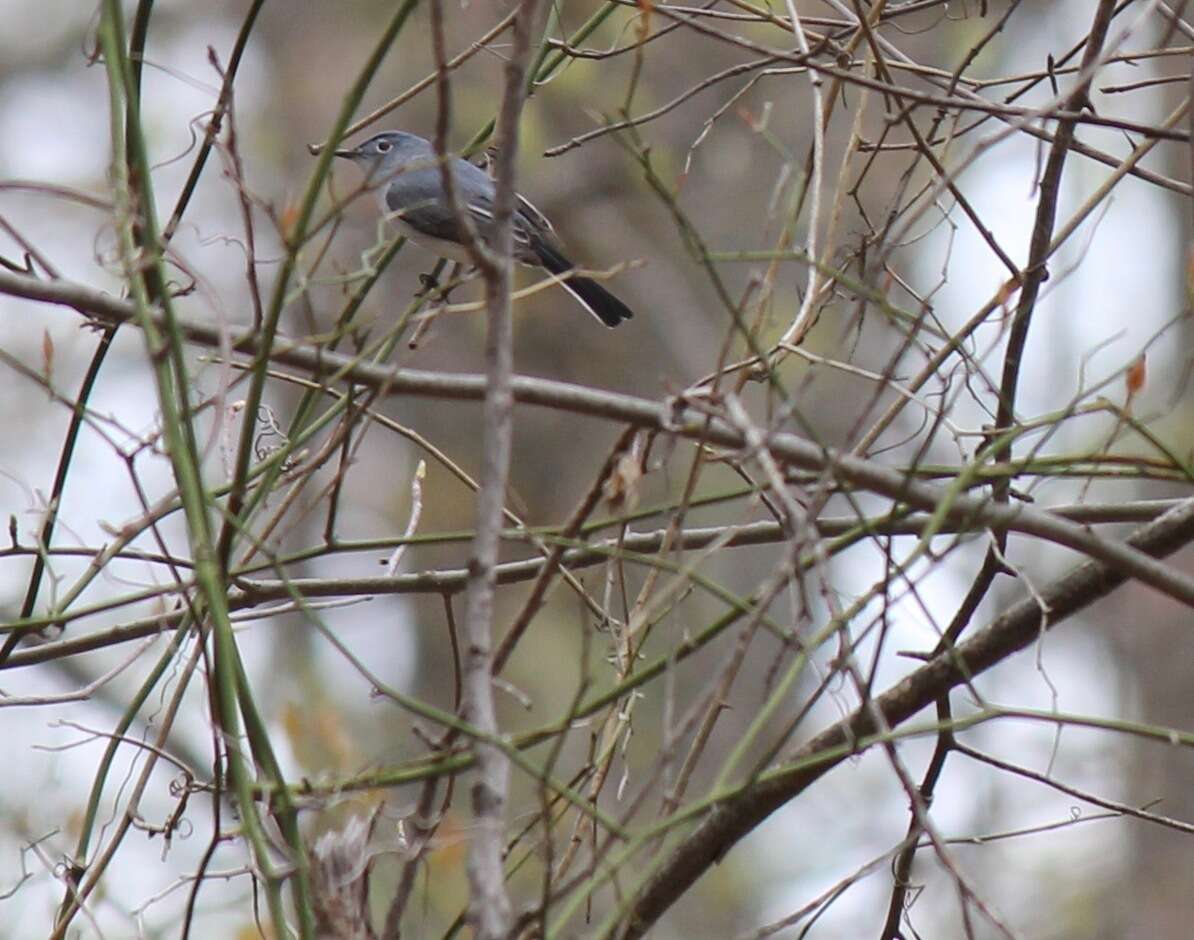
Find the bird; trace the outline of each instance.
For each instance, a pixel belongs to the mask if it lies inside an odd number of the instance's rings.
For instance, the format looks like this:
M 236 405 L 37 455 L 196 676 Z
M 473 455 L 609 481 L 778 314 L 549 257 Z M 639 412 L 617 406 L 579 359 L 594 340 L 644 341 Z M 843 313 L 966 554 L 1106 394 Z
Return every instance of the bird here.
M 376 188 L 382 209 L 402 234 L 442 257 L 463 263 L 473 263 L 464 243 L 459 222 L 442 184 L 441 161 L 431 141 L 411 133 L 391 129 L 374 135 L 353 149 L 335 149 L 334 155 L 352 162 L 363 168 L 368 186 Z M 611 329 L 634 316 L 630 308 L 595 280 L 575 273 L 576 265 L 568 259 L 547 218 L 520 195 L 512 217 L 513 258 L 521 264 L 540 269 L 561 278 L 560 283 L 589 313 Z M 496 184 L 484 170 L 461 158 L 449 156 L 445 159 L 453 178 L 456 200 L 473 222 L 482 241 L 488 244 L 492 229 Z

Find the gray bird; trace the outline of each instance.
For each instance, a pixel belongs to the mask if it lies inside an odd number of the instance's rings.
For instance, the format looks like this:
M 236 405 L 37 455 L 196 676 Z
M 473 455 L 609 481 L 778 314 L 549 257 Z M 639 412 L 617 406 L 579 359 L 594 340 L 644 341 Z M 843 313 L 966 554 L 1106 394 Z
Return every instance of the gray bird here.
M 461 238 L 460 227 L 444 190 L 439 159 L 431 142 L 414 134 L 398 131 L 379 133 L 352 150 L 335 150 L 335 155 L 355 162 L 363 168 L 369 185 L 377 188 L 383 212 L 392 215 L 396 226 L 403 234 L 443 257 L 469 264 L 471 260 Z M 594 280 L 571 273 L 576 266 L 566 257 L 546 218 L 520 195 L 512 220 L 514 259 L 522 264 L 543 269 L 556 276 L 564 276 L 561 284 L 592 314 L 610 328 L 633 316 L 632 310 Z M 451 157 L 447 160 L 453 177 L 456 198 L 473 221 L 481 238 L 486 241 L 492 226 L 495 183 L 483 170 L 460 158 Z

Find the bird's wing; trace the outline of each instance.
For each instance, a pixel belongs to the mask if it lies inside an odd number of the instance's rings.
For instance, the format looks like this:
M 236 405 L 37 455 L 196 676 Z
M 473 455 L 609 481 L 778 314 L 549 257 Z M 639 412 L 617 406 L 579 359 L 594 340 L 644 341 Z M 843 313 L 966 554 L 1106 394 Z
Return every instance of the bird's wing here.
M 516 194 L 517 203 L 516 210 L 516 224 L 520 221 L 531 231 L 537 231 L 541 234 L 554 234 L 554 229 L 549 219 L 535 206 L 526 198 L 520 194 Z M 471 164 L 482 171 L 493 182 L 496 190 L 496 180 L 493 172 L 496 159 L 497 150 L 494 146 L 484 152 L 478 162 Z M 518 220 L 517 216 L 522 216 L 522 220 Z
M 431 238 L 449 242 L 461 241 L 458 222 L 444 194 L 439 167 L 424 167 L 399 174 L 385 189 L 385 202 L 389 211 L 398 215 L 412 229 Z
M 422 167 L 397 175 L 386 191 L 386 204 L 389 211 L 398 214 L 410 228 L 427 237 L 447 242 L 458 243 L 462 241 L 458 220 L 449 205 L 443 187 L 439 167 Z M 453 165 L 457 199 L 462 201 L 483 240 L 487 241 L 492 226 L 494 182 L 478 168 L 461 160 L 454 160 Z M 514 255 L 520 262 L 538 264 L 539 260 L 535 246 L 542 241 L 553 242 L 550 223 L 534 206 L 520 196 L 513 218 Z
M 550 235 L 550 230 L 542 230 L 533 219 L 525 214 L 522 206 L 517 206 L 512 222 L 513 251 L 515 259 L 525 263 L 538 264 L 538 258 L 534 247 L 537 243 Z M 479 230 L 487 239 L 493 218 L 493 204 L 488 196 L 472 199 L 467 207 Z

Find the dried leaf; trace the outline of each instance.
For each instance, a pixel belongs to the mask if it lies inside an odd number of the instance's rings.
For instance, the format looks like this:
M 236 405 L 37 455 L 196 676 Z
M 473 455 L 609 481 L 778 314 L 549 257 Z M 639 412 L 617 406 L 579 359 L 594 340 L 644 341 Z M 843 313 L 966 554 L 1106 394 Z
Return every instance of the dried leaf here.
M 279 226 L 283 237 L 289 239 L 299 216 L 299 204 L 289 200 L 282 210 L 279 216 Z
M 48 384 L 52 384 L 53 365 L 55 348 L 51 334 L 48 329 L 43 331 L 42 353 L 43 359 L 43 373 Z
M 639 487 L 642 475 L 637 459 L 629 453 L 624 453 L 619 458 L 604 487 L 605 497 L 613 507 L 631 511 L 637 506 L 640 494 Z
M 1142 353 L 1128 368 L 1126 374 L 1126 382 L 1129 400 L 1144 388 L 1147 376 L 1146 356 Z

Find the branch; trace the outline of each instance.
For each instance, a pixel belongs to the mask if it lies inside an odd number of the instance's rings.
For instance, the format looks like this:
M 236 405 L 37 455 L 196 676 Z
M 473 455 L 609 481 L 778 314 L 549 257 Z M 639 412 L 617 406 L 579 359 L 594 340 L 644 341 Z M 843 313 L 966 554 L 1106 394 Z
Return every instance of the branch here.
M 512 29 L 512 48 L 505 66 L 503 99 L 497 122 L 496 190 L 486 252 L 473 242 L 469 228 L 461 225 L 471 254 L 483 273 L 488 317 L 485 353 L 487 370 L 484 404 L 484 441 L 465 623 L 466 646 L 462 664 L 463 716 L 483 734 L 469 742 L 476 759 L 476 779 L 470 791 L 474 821 L 467 866 L 470 889 L 468 917 L 477 940 L 506 940 L 512 930 L 511 904 L 505 887 L 505 811 L 509 782 L 509 759 L 494 740 L 499 734 L 492 684 L 494 600 L 503 513 L 511 457 L 514 398 L 512 390 L 513 358 L 511 279 L 513 244 L 512 218 L 517 199 L 514 187 L 519 138 L 518 125 L 527 94 L 526 73 L 541 0 L 520 0 Z M 446 73 L 441 72 L 441 113 L 437 145 L 442 151 L 447 117 Z M 441 168 L 447 198 L 454 204 L 450 166 L 445 162 Z
M 956 494 L 943 487 L 909 480 L 903 473 L 821 446 L 790 433 L 772 433 L 767 441 L 773 455 L 781 464 L 816 473 L 831 471 L 841 483 L 886 496 L 895 502 L 938 515 L 938 521 L 963 524 L 975 531 L 986 528 L 1030 534 L 1072 549 L 1111 566 L 1188 605 L 1194 606 L 1194 579 L 1121 542 L 1101 537 L 1080 526 L 1024 504 L 996 505 L 985 497 Z M 676 398 L 658 402 L 634 396 L 532 377 L 513 376 L 511 387 L 514 401 L 625 423 L 727 448 L 742 449 L 747 445 L 740 430 Z M 346 381 L 382 391 L 387 395 L 482 401 L 488 384 L 484 375 L 439 372 L 366 365 L 353 358 L 327 352 L 309 344 L 276 336 L 270 361 L 302 369 L 327 381 Z M 0 292 L 70 306 L 109 322 L 132 322 L 133 305 L 79 284 L 41 281 L 33 277 L 0 270 Z M 174 327 L 190 340 L 219 349 L 219 331 L 211 325 L 174 316 Z M 251 335 L 234 339 L 238 349 L 255 352 L 259 341 Z
M 643 937 L 656 920 L 735 844 L 775 811 L 839 764 L 867 747 L 863 739 L 877 732 L 876 715 L 891 728 L 907 720 L 957 686 L 967 682 L 1038 639 L 1042 632 L 1103 598 L 1126 581 L 1123 573 L 1098 562 L 1085 562 L 1041 594 L 1047 608 L 1044 612 L 1033 597 L 1019 602 L 968 641 L 938 656 L 871 701 L 816 736 L 789 756 L 788 768 L 773 772 L 714 807 L 706 819 L 656 871 L 632 906 L 619 940 L 633 940 Z M 1133 535 L 1128 541 L 1137 549 L 1157 558 L 1170 554 L 1194 539 L 1194 503 L 1191 499 Z

